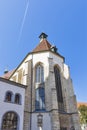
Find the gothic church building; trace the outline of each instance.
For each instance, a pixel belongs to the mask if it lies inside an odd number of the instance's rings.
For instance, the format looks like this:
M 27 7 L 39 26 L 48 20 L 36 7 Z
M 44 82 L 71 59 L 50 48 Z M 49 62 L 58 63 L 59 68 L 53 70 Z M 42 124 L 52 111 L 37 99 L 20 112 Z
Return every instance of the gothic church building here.
M 65 60 L 63 56 L 58 53 L 56 46 L 52 46 L 47 40 L 47 35 L 44 33 L 40 33 L 42 34 L 38 37 L 40 38 L 40 42 L 37 46 L 32 52 L 28 53 L 26 57 L 24 59 L 13 72 L 8 72 L 2 77 L 0 77 L 0 130 L 81 130 L 80 128 L 78 112 L 77 108 L 76 97 L 74 93 L 73 88 L 72 81 L 70 77 L 69 68 L 65 63 Z

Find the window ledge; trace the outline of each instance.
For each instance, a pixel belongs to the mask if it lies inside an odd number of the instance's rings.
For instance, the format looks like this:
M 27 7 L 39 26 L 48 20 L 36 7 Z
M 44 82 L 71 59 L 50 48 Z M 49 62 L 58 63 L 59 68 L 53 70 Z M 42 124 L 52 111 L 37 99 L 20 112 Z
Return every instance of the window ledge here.
M 23 105 L 21 103 L 17 103 L 10 101 L 3 100 L 5 101 L 3 102 L 10 103 L 17 105 Z
M 47 109 L 44 109 L 40 110 L 35 110 L 35 112 L 45 112 L 46 110 Z

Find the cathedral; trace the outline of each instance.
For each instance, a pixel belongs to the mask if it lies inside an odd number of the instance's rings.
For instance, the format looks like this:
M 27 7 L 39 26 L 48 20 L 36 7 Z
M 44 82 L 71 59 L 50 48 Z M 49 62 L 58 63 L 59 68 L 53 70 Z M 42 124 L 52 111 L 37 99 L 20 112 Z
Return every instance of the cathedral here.
M 15 70 L 9 72 L 5 70 L 5 74 L 1 77 L 0 78 L 0 130 L 81 130 L 79 120 L 79 118 L 77 106 L 76 97 L 74 93 L 72 81 L 70 77 L 70 72 L 68 65 L 65 64 L 65 58 L 60 54 L 59 53 L 56 47 L 56 46 L 50 44 L 47 39 L 48 36 L 44 33 L 40 33 L 42 34 L 39 36 L 40 40 L 39 44 L 34 48 L 32 52 L 28 53 L 27 55 Z

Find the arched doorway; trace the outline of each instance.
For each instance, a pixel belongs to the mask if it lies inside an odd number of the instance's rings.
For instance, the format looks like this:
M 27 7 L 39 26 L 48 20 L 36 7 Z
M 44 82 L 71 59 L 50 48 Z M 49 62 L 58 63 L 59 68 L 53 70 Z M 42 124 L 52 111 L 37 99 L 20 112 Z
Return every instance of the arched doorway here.
M 8 112 L 3 116 L 2 125 L 2 130 L 18 130 L 18 115 L 14 112 Z

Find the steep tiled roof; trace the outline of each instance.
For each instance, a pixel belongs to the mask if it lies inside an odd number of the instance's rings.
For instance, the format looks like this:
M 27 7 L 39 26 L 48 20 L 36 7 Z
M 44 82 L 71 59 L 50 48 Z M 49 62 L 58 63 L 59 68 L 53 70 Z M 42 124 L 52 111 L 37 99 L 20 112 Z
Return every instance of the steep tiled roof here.
M 10 79 L 9 78 L 15 70 L 11 70 L 13 71 L 10 71 L 4 74 L 2 77 L 6 79 Z
M 51 46 L 51 44 L 45 39 L 43 39 L 39 44 L 32 52 L 38 52 L 43 51 L 50 50 Z

